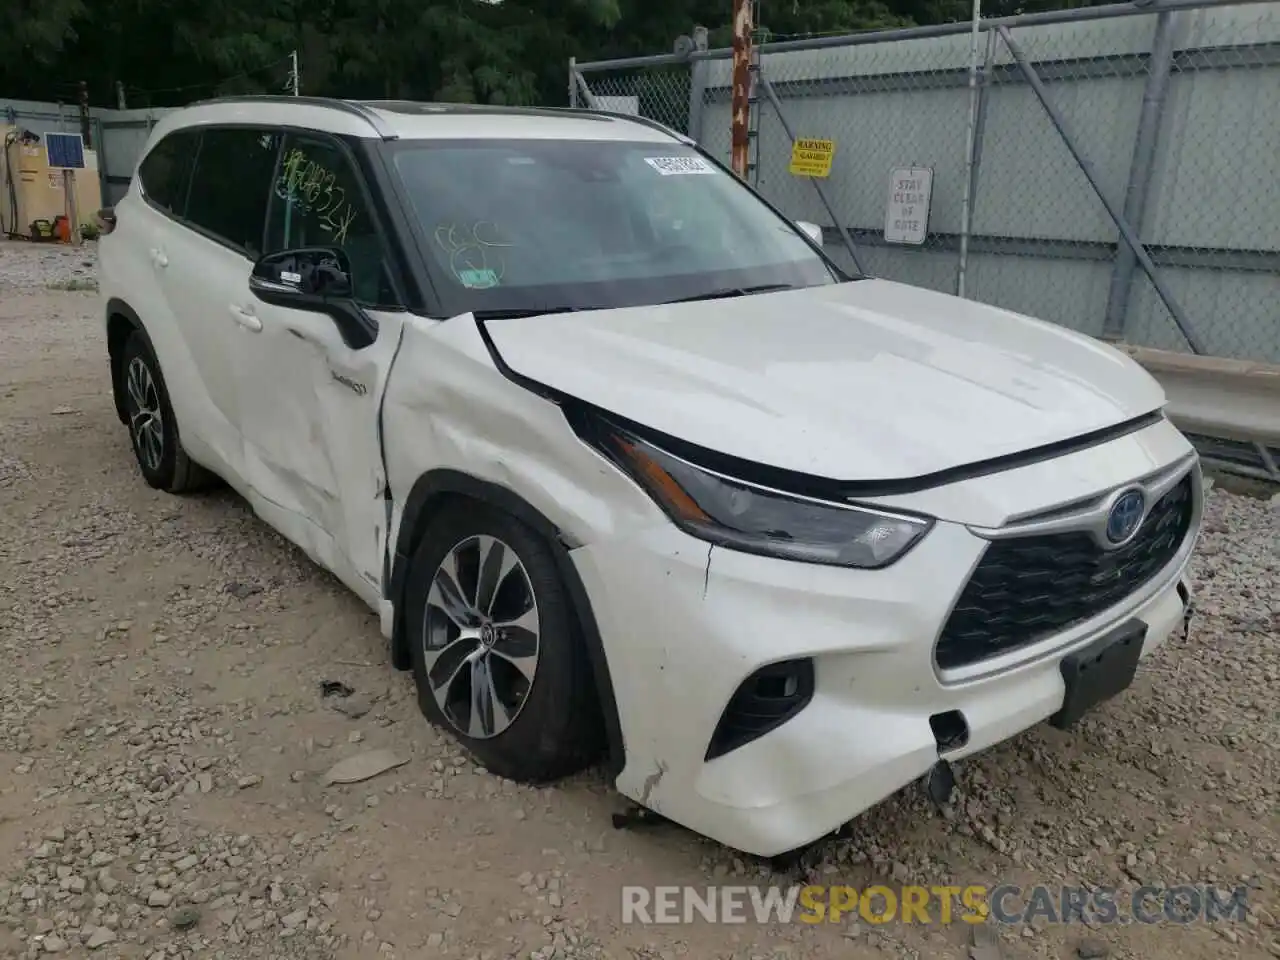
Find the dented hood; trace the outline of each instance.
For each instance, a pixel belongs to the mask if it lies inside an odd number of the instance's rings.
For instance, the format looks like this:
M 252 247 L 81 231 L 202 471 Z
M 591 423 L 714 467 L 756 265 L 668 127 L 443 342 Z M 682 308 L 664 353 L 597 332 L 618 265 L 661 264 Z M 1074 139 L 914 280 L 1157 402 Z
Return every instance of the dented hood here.
M 1128 357 L 1090 338 L 993 307 L 889 281 L 863 280 L 837 285 L 720 300 L 485 321 L 485 327 L 504 362 L 520 375 L 643 425 L 720 453 L 779 468 L 848 481 L 913 478 L 1077 437 L 1158 409 L 1165 402 L 1160 386 Z

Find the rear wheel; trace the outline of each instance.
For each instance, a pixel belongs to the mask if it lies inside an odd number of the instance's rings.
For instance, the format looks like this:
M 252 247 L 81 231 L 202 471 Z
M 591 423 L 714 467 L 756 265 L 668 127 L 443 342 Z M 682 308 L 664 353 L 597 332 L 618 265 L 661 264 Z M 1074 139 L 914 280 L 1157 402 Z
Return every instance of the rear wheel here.
M 159 365 L 144 334 L 135 330 L 128 338 L 121 356 L 120 370 L 127 420 L 136 460 L 144 479 L 153 488 L 179 493 L 203 487 L 212 479 L 211 475 L 187 456 L 180 443 L 176 421 Z
M 428 526 L 411 564 L 406 587 L 406 620 L 420 707 L 432 722 L 449 730 L 490 771 L 521 782 L 543 782 L 572 773 L 587 765 L 600 752 L 601 728 L 588 659 L 553 556 L 538 534 L 513 517 L 470 501 L 457 501 Z

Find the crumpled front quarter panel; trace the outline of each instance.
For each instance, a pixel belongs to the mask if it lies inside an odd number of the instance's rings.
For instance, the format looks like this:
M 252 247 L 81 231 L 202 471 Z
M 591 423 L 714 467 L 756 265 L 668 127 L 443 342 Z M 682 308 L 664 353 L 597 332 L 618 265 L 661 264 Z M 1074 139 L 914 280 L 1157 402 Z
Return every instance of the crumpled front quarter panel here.
M 433 470 L 450 469 L 508 489 L 557 526 L 564 544 L 570 548 L 663 519 L 661 512 L 631 481 L 575 436 L 559 407 L 507 378 L 493 363 L 473 318 L 462 316 L 443 322 L 414 317 L 407 322 L 401 347 L 390 375 L 384 399 L 383 416 L 387 474 L 394 502 L 390 543 L 396 543 L 407 497 L 420 477 Z

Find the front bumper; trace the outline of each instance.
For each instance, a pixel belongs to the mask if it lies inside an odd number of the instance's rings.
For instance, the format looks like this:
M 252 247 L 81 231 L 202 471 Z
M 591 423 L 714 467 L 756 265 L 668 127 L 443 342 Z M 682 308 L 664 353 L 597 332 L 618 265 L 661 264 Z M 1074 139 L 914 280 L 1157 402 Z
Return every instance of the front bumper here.
M 1050 717 L 1062 706 L 1065 688 L 1059 665 L 1062 657 L 1132 617 L 1147 624 L 1144 658 L 1182 627 L 1187 606 L 1182 578 L 1191 543 L 1141 591 L 1095 620 L 1027 649 L 997 671 L 956 677 L 936 668 L 933 653 L 940 629 L 987 543 L 962 524 L 941 522 L 915 549 L 888 570 L 860 571 L 787 562 L 712 547 L 664 524 L 623 539 L 590 544 L 573 552 L 604 641 L 624 738 L 627 761 L 616 783 L 620 792 L 663 816 L 738 850 L 767 856 L 793 850 L 830 832 L 927 773 L 940 759 L 953 760 L 981 751 Z M 764 665 L 795 658 L 813 658 L 815 686 L 807 705 L 779 727 L 727 753 L 706 759 L 713 732 L 739 684 Z M 968 736 L 958 745 L 939 737 L 931 720 L 954 711 L 961 717 Z

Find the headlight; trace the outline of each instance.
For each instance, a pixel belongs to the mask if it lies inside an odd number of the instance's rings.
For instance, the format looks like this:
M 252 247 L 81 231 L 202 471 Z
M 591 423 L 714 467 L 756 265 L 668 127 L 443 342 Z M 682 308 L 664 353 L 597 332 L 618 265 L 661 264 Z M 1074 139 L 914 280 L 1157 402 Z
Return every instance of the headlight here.
M 613 433 L 602 439 L 607 453 L 648 492 L 680 528 L 701 539 L 733 549 L 803 562 L 869 569 L 884 568 L 900 558 L 926 534 L 932 525 L 932 520 L 792 495 L 740 481 L 700 468 L 629 434 Z

